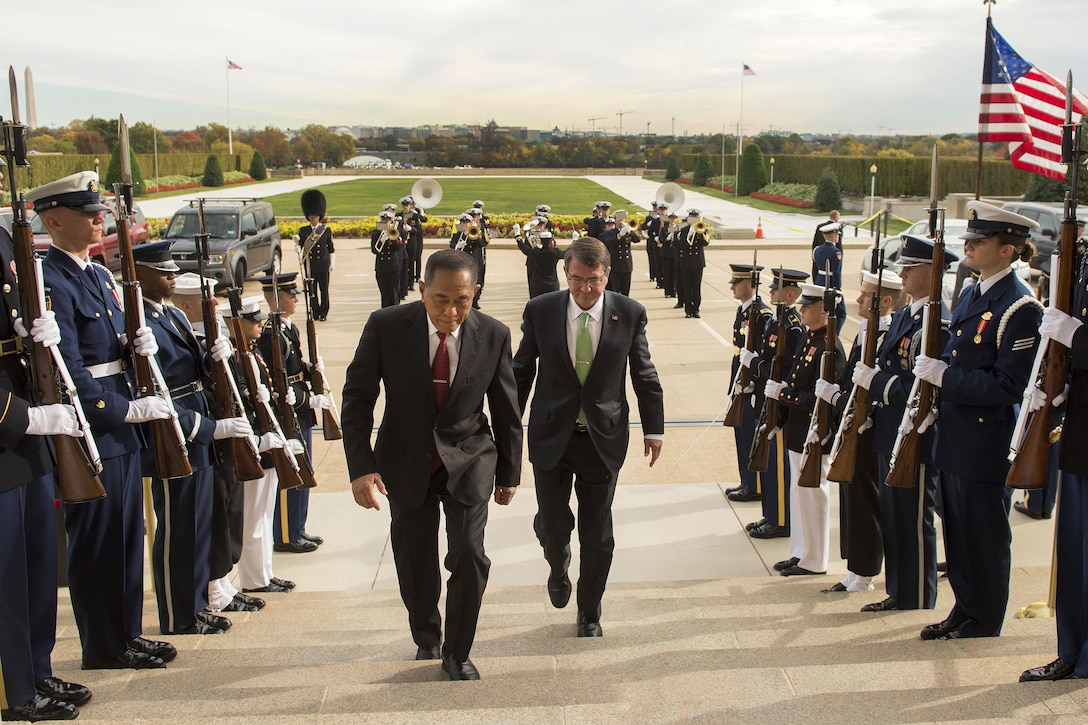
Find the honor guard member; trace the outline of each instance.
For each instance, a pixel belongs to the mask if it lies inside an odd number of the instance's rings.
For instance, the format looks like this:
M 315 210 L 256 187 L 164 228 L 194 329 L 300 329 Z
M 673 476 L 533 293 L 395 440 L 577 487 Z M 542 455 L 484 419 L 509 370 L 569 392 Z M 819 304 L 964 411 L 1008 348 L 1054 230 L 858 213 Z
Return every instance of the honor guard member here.
M 107 497 L 93 502 L 63 506 L 68 543 L 68 584 L 82 647 L 82 665 L 85 669 L 160 668 L 178 654 L 172 644 L 142 638 L 143 590 L 143 541 L 144 522 L 140 453 L 145 443 L 139 423 L 172 417 L 169 404 L 162 397 L 150 396 L 134 400 L 134 389 L 127 372 L 131 366 L 120 294 L 109 270 L 89 261 L 87 247 L 102 240 L 105 206 L 99 201 L 97 173 L 80 172 L 31 190 L 26 195 L 53 241 L 42 265 L 48 305 L 55 313 L 62 337 L 58 346 L 74 381 L 102 459 L 100 477 Z M 158 350 L 154 334 L 147 326 L 140 328 L 132 345 L 136 353 L 151 357 Z
M 610 236 L 611 242 L 605 242 L 609 250 L 611 259 L 611 269 L 609 275 L 609 283 L 611 290 L 629 297 L 633 268 L 631 245 L 640 241 L 639 233 L 627 224 L 627 219 L 625 218 L 617 224 L 613 219 L 613 224 L 616 228 L 614 235 Z
M 957 601 L 946 619 L 921 630 L 923 640 L 999 636 L 1008 600 L 1011 559 L 1011 531 L 1008 518 L 1012 491 L 1004 485 L 1010 466 L 1007 455 L 1016 417 L 1016 405 L 1022 401 L 1039 341 L 1042 307 L 1010 266 L 1017 260 L 1030 261 L 1035 251 L 1028 232 L 1039 225 L 1035 221 L 978 201 L 969 201 L 965 256 L 968 265 L 980 271 L 980 281 L 965 291 L 951 319 L 949 341 L 940 359 L 919 355 L 915 362 L 915 375 L 940 387 L 939 426 L 936 436 L 935 465 L 942 472 L 940 493 L 948 577 Z
M 1088 677 L 1088 573 L 1084 565 L 1088 541 L 1088 422 L 1083 421 L 1088 412 L 1088 330 L 1083 325 L 1088 316 L 1088 266 L 1083 255 L 1083 249 L 1079 249 L 1076 258 L 1078 266 L 1071 315 L 1052 307 L 1046 307 L 1040 332 L 1045 345 L 1052 338 L 1068 348 L 1070 368 L 1065 418 L 1059 445 L 1058 465 L 1061 479 L 1061 499 L 1056 522 L 1055 604 L 1057 627 L 1057 658 L 1048 664 L 1026 670 L 1020 677 L 1021 682 Z M 1036 410 L 1047 401 L 1036 399 L 1031 407 Z
M 291 322 L 291 316 L 296 310 L 299 291 L 296 285 L 296 273 L 280 273 L 275 287 L 271 274 L 260 279 L 267 303 L 274 309 L 280 309 L 282 330 L 274 331 L 269 322 L 262 331 L 258 344 L 263 359 L 267 362 L 273 361 L 272 344 L 280 344 L 289 385 L 295 395 L 294 407 L 298 423 L 297 430 L 308 454 L 312 455 L 312 429 L 316 423 L 315 411 L 329 407 L 330 403 L 326 396 L 311 391 L 309 367 L 303 359 L 299 328 Z M 306 526 L 308 515 L 309 490 L 293 488 L 279 492 L 274 521 L 274 550 L 282 552 L 305 553 L 314 551 L 323 541 L 322 537 L 307 533 Z M 278 304 L 275 298 L 277 285 L 279 293 Z
M 873 591 L 873 577 L 879 574 L 883 563 L 886 538 L 881 523 L 881 497 L 889 491 L 905 490 L 881 485 L 887 476 L 887 470 L 881 475 L 873 445 L 872 413 L 868 404 L 865 409 L 854 409 L 854 414 L 859 426 L 853 476 L 851 480 L 839 483 L 840 554 L 847 564 L 847 575 L 822 593 Z M 861 277 L 861 289 L 856 301 L 861 327 L 848 355 L 843 376 L 837 381 L 841 394 L 834 397 L 840 419 L 845 414 L 851 391 L 853 371 L 861 362 L 868 335 L 877 334 L 875 345 L 880 345 L 892 321 L 892 312 L 901 306 L 904 297 L 903 282 L 898 275 L 884 269 L 881 276 L 863 270 Z M 868 330 L 869 314 L 878 285 L 880 289 L 878 329 L 873 334 Z M 893 564 L 886 566 L 886 579 L 891 581 Z M 929 527 L 932 532 L 932 509 L 930 509 Z M 917 511 L 913 520 L 917 529 Z M 915 567 L 915 581 L 919 576 Z
M 274 519 L 279 483 L 276 470 L 270 456 L 262 456 L 261 462 L 265 472 L 262 478 L 244 484 L 244 507 L 242 549 L 238 564 L 238 583 L 244 592 L 287 593 L 295 588 L 294 582 L 276 577 L 273 573 Z M 236 346 L 252 353 L 258 366 L 258 401 L 270 402 L 269 387 L 271 383 L 267 364 L 259 351 L 258 340 L 268 316 L 261 311 L 261 296 L 242 298 L 239 310 L 243 339 L 235 341 Z M 275 448 L 290 448 L 293 454 L 303 450 L 301 442 L 294 438 L 289 442 L 270 432 L 261 436 L 259 449 L 262 453 Z M 293 396 L 293 390 L 289 387 L 288 396 Z M 262 603 L 262 599 L 250 598 Z
M 701 290 L 703 271 L 706 265 L 704 249 L 709 243 L 709 230 L 699 231 L 696 226 L 702 224 L 701 211 L 694 209 L 689 209 L 685 224 L 674 237 L 674 245 L 677 250 L 677 263 L 679 285 L 687 318 L 700 318 Z
M 812 246 L 813 251 L 825 241 L 823 230 L 824 225 L 829 222 L 834 223 L 841 228 L 840 213 L 838 210 L 831 210 L 827 221 L 820 223 L 815 231 Z M 843 251 L 840 234 L 840 240 L 836 243 L 840 252 Z
M 153 330 L 158 346 L 157 359 L 187 443 L 186 448 L 193 474 L 182 478 L 163 480 L 158 476 L 153 448 L 143 449 L 143 469 L 150 482 L 157 523 L 152 551 L 152 565 L 161 631 L 165 634 L 220 634 L 230 627 L 230 619 L 207 613 L 207 588 L 210 577 L 211 524 L 213 501 L 213 440 L 253 435 L 249 421 L 244 418 L 213 419 L 203 386 L 205 372 L 210 369 L 210 358 L 218 362 L 232 355 L 228 338 L 219 337 L 213 349 L 206 354 L 183 312 L 164 301 L 174 293 L 175 273 L 180 270 L 171 256 L 172 241 L 141 244 L 133 248 L 137 276 L 142 290 L 145 322 Z
M 563 256 L 563 251 L 557 248 L 552 232 L 545 229 L 533 234 L 535 244 L 522 237 L 520 226 L 515 223 L 513 230 L 518 247 L 527 258 L 529 297 L 534 298 L 548 292 L 558 291 L 559 287 L 556 265 Z
M 654 283 L 657 289 L 662 289 L 662 284 L 657 261 L 658 247 L 657 243 L 662 220 L 657 201 L 652 201 L 651 210 L 643 225 L 643 232 L 646 237 L 647 243 L 646 247 L 648 264 L 648 279 Z
M 825 471 L 821 471 L 819 487 L 807 488 L 798 486 L 802 456 L 808 435 L 812 413 L 816 404 L 816 383 L 820 379 L 821 359 L 828 344 L 837 347 L 835 378 L 838 378 L 846 364 L 837 340 L 827 340 L 827 316 L 822 307 L 824 289 L 823 285 L 801 284 L 801 319 L 807 331 L 784 382 L 767 381 L 765 388 L 765 396 L 779 399 L 786 411 L 785 429 L 791 477 L 790 488 L 790 558 L 775 564 L 775 568 L 784 576 L 824 574 L 828 565 L 830 538 L 829 520 L 830 512 L 829 488 Z
M 301 206 L 309 224 L 300 228 L 298 235 L 303 244 L 303 254 L 306 276 L 314 281 L 309 288 L 311 313 L 315 320 L 324 321 L 327 317 L 330 305 L 329 288 L 331 273 L 335 267 L 335 250 L 331 231 L 327 225 L 326 211 L 327 203 L 324 195 L 319 189 L 308 189 L 301 195 Z
M 53 471 L 56 465 L 49 441 L 44 436 L 58 435 L 83 436 L 73 408 L 67 405 L 34 405 L 30 388 L 30 369 L 24 352 L 31 344 L 21 314 L 20 295 L 14 272 L 14 248 L 11 236 L 0 226 L 0 399 L 0 463 L 5 473 L 0 486 L 0 547 L 5 563 L 0 569 L 0 711 L 4 720 L 56 720 L 77 718 L 78 708 L 92 698 L 89 688 L 53 676 L 51 656 L 56 637 L 57 603 L 57 526 L 54 499 Z M 60 331 L 52 311 L 45 311 L 30 327 L 31 337 L 49 348 L 60 341 Z
M 392 212 L 384 209 L 379 215 L 379 221 L 371 236 L 371 250 L 375 257 L 375 276 L 379 290 L 382 307 L 396 306 L 401 300 L 400 289 L 404 260 L 406 256 L 405 246 L 400 236 L 399 228 Z
M 749 264 L 730 264 L 732 275 L 729 282 L 734 298 L 740 303 L 733 324 L 733 343 L 736 351 L 731 365 L 729 381 L 730 386 L 736 381 L 741 365 L 750 370 L 751 362 L 760 354 L 755 351 L 750 352 L 746 349 L 748 335 L 758 333 L 749 329 L 750 308 L 755 304 L 760 320 L 759 330 L 765 330 L 773 314 L 758 296 L 753 285 L 753 272 L 763 271 L 763 267 Z M 758 473 L 750 470 L 748 466 L 756 424 L 755 415 L 751 404 L 754 400 L 754 396 L 745 400 L 742 410 L 740 423 L 733 428 L 740 476 L 740 486 L 726 490 L 726 495 L 729 500 L 737 502 L 760 501 L 760 482 Z M 757 351 L 762 344 L 756 344 Z
M 770 379 L 775 356 L 779 345 L 786 345 L 784 356 L 787 364 L 793 359 L 805 335 L 799 312 L 794 306 L 801 293 L 800 284 L 808 279 L 809 274 L 796 270 L 776 268 L 769 286 L 769 299 L 775 314 L 765 327 L 763 341 L 758 355 L 751 363 L 752 382 L 754 386 L 753 399 L 757 428 L 763 422 L 764 392 L 767 383 Z M 752 538 L 764 539 L 788 537 L 790 533 L 789 487 L 790 483 L 789 457 L 784 455 L 785 442 L 780 421 L 768 423 L 767 430 L 773 434 L 769 442 L 767 469 L 759 474 L 763 519 L 746 525 L 746 529 Z M 778 304 L 785 305 L 785 331 L 780 330 L 777 309 Z M 747 356 L 742 351 L 742 364 Z M 749 461 L 745 460 L 742 465 L 746 467 Z
M 678 298 L 677 275 L 676 265 L 677 251 L 674 241 L 675 232 L 678 228 L 678 218 L 676 214 L 666 214 L 668 207 L 663 204 L 658 207 L 662 217 L 657 240 L 658 251 L 657 255 L 659 271 L 665 298 Z M 683 299 L 677 299 L 674 309 L 683 308 Z
M 477 287 L 473 303 L 473 309 L 480 309 L 479 301 L 485 284 L 486 262 L 486 248 L 489 242 L 485 227 L 482 222 L 482 211 L 477 208 L 472 208 L 465 211 L 470 218 L 470 224 L 477 228 L 478 235 L 477 239 L 468 239 L 464 250 L 472 256 L 475 262 L 478 273 L 477 278 Z
M 851 374 L 854 384 L 868 390 L 873 407 L 873 449 L 877 458 L 878 480 L 883 483 L 889 474 L 893 449 L 915 380 L 914 365 L 920 351 L 924 319 L 923 311 L 929 297 L 933 249 L 932 240 L 912 235 L 902 235 L 899 265 L 903 291 L 912 301 L 896 311 L 877 353 L 875 367 L 870 368 L 859 362 L 853 366 Z M 916 485 L 910 488 L 879 485 L 881 527 L 884 546 L 886 599 L 863 606 L 862 611 L 881 611 L 935 608 L 937 593 L 935 503 L 938 486 L 938 472 L 933 463 L 933 442 L 941 423 L 939 419 L 921 437 Z M 942 348 L 947 344 L 950 313 L 942 301 Z M 958 256 L 945 249 L 945 265 L 958 262 Z
M 839 243 L 841 235 L 841 224 L 836 221 L 829 221 L 821 225 L 818 229 L 824 236 L 824 242 L 813 250 L 813 266 L 812 277 L 813 283 L 823 287 L 827 283 L 836 290 L 842 290 L 842 252 Z M 836 311 L 839 320 L 846 320 L 845 302 L 840 295 L 839 306 Z M 830 283 L 825 278 L 826 270 L 830 270 Z
M 419 280 L 421 276 L 421 257 L 423 246 L 423 223 L 428 221 L 426 214 L 415 205 L 414 198 L 407 195 L 400 200 L 404 225 L 408 227 L 407 234 L 407 251 L 410 270 L 408 281 L 409 286 L 414 286 Z

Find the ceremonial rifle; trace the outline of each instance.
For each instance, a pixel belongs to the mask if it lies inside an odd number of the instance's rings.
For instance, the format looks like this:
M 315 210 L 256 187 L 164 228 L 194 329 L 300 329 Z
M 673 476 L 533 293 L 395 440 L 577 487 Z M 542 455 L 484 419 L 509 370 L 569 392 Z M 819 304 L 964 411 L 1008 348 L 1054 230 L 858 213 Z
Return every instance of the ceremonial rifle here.
M 801 467 L 798 486 L 814 488 L 819 487 L 822 474 L 822 446 L 827 437 L 830 424 L 831 404 L 817 396 L 811 416 L 809 431 L 802 454 Z M 823 299 L 824 311 L 828 317 L 825 333 L 825 349 L 821 357 L 821 379 L 831 383 L 835 382 L 837 346 L 837 322 L 836 311 L 838 300 L 838 292 L 831 286 L 830 265 L 825 266 L 825 287 Z
M 747 397 L 751 390 L 751 373 L 750 368 L 740 364 L 731 388 L 729 405 L 723 421 L 724 426 L 737 428 L 742 424 L 743 406 L 747 404 Z M 762 341 L 763 333 L 763 317 L 759 302 L 759 273 L 757 269 L 757 253 L 754 251 L 752 269 L 752 284 L 754 291 L 754 295 L 748 311 L 745 349 L 751 353 L 756 352 Z
M 776 432 L 780 410 L 779 400 L 767 397 L 765 399 L 749 455 L 748 470 L 762 472 L 768 469 L 770 441 Z M 779 299 L 776 307 L 777 327 L 774 358 L 771 365 L 770 380 L 781 382 L 785 373 L 784 369 L 787 343 L 787 306 L 781 299 L 785 279 L 781 269 L 776 270 Z
M 82 503 L 101 499 L 107 495 L 97 474 L 102 471 L 102 462 L 73 380 L 57 346 L 46 347 L 31 339 L 30 357 L 31 373 L 28 377 L 31 396 L 40 405 L 63 403 L 58 386 L 58 377 L 70 404 L 74 407 L 86 450 L 75 437 L 64 435 L 51 436 L 57 464 L 57 481 L 62 500 L 67 503 Z M 12 202 L 15 275 L 18 281 L 23 319 L 28 330 L 46 307 L 41 262 L 34 257 L 33 237 L 24 199 L 18 192 L 14 171 L 16 167 L 29 167 L 26 155 L 26 127 L 20 121 L 15 71 L 9 66 L 9 80 L 12 114 L 12 121 L 3 123 L 4 153 L 10 171 L 9 186 Z
M 1048 446 L 1059 439 L 1051 429 L 1052 402 L 1064 391 L 1069 372 L 1066 347 L 1056 340 L 1050 339 L 1040 344 L 1011 441 L 1009 459 L 1012 465 L 1006 479 L 1006 487 L 1037 490 L 1045 485 Z M 1072 80 L 1070 71 L 1067 75 L 1066 112 L 1062 143 L 1062 162 L 1069 165 L 1071 186 L 1066 192 L 1063 219 L 1061 223 L 1059 242 L 1051 261 L 1050 305 L 1067 314 L 1072 310 L 1072 298 L 1077 272 L 1076 259 L 1078 188 L 1082 155 L 1080 125 L 1072 122 L 1073 100 Z M 1043 393 L 1046 399 L 1042 408 L 1032 412 L 1028 404 L 1035 389 Z
M 272 359 L 272 371 L 271 378 L 277 398 L 277 404 L 279 411 L 279 420 L 285 441 L 289 443 L 291 439 L 299 440 L 297 433 L 298 424 L 293 406 L 287 401 L 287 392 L 290 386 L 286 369 L 283 348 L 282 316 L 279 305 L 278 275 L 273 271 L 273 289 L 276 305 L 270 314 L 270 323 L 272 327 L 271 345 Z M 301 478 L 303 482 L 303 488 L 311 488 L 317 485 L 312 466 L 307 451 L 303 447 L 303 451 L 295 456 Z
M 169 419 L 154 419 L 147 424 L 151 427 L 158 475 L 162 480 L 185 477 L 193 473 L 187 454 L 186 439 L 156 357 L 139 355 L 133 349 L 137 397 L 160 396 L 169 404 L 171 415 Z M 128 141 L 127 125 L 122 115 L 118 123 L 118 137 L 122 182 L 114 185 L 119 255 L 121 264 L 126 333 L 129 345 L 133 345 L 137 330 L 145 325 L 142 291 L 137 277 L 129 230 L 129 211 L 132 206 L 133 191 Z

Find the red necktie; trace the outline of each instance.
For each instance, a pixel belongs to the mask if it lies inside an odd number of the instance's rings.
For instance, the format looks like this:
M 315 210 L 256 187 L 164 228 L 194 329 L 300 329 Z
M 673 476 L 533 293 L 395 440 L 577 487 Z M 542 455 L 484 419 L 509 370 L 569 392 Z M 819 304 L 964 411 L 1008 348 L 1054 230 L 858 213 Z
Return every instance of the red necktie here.
M 435 405 L 436 411 L 440 411 L 448 394 L 450 385 L 450 363 L 446 341 L 449 334 L 438 332 L 439 344 L 432 365 L 432 381 L 434 389 Z M 436 446 L 432 452 L 432 464 L 431 471 L 432 475 L 442 468 L 443 463 Z

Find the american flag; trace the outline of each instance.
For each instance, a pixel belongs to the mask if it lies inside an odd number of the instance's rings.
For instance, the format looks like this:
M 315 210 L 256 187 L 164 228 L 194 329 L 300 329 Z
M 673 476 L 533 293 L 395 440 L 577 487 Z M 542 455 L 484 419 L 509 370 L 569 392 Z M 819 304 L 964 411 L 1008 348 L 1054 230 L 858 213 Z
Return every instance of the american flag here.
M 755 76 L 756 74 L 749 65 L 743 63 L 743 76 Z
M 242 70 L 241 66 L 235 63 L 228 58 L 227 61 L 227 70 Z
M 1059 180 L 1066 178 L 1066 166 L 1061 163 L 1061 128 L 1065 116 L 1066 94 L 1065 84 L 1027 61 L 1014 51 L 993 26 L 992 21 L 988 18 L 979 121 L 979 142 L 1008 142 L 1011 161 L 1014 167 Z M 1074 90 L 1073 123 L 1079 123 L 1081 115 L 1088 113 L 1088 98 Z

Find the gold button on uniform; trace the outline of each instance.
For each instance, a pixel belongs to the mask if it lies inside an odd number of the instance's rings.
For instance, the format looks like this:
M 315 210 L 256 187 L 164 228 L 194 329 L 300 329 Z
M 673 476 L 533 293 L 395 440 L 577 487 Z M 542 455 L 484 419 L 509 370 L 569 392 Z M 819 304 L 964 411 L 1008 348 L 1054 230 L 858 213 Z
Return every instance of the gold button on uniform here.
M 6 283 L 3 286 L 3 292 L 6 294 L 11 292 L 12 288 L 10 284 Z
M 958 337 L 962 336 L 962 330 L 957 330 L 956 335 Z
M 19 313 L 18 314 L 18 310 L 14 309 L 11 310 L 11 315 L 13 318 L 17 318 Z
M 958 352 L 957 350 L 953 350 L 952 352 L 952 356 L 957 356 Z
M 99 400 L 95 404 L 97 408 L 102 409 L 106 406 L 103 400 Z

